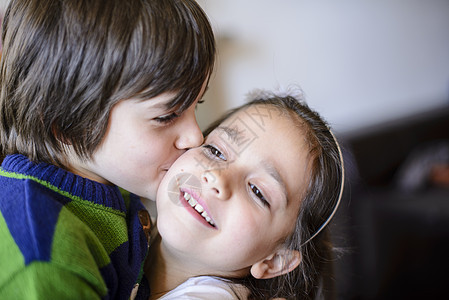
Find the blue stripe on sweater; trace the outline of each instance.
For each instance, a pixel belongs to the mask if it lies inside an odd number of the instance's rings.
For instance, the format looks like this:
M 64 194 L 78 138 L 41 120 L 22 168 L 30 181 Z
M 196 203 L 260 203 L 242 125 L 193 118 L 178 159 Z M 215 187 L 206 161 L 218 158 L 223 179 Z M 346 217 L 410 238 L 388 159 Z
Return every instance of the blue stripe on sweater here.
M 22 253 L 26 265 L 36 260 L 41 261 L 50 261 L 53 238 L 59 214 L 63 205 L 70 201 L 70 199 L 46 188 L 32 180 L 21 180 L 10 178 L 3 178 L 4 190 L 10 190 L 5 193 L 3 201 L 0 201 L 0 209 L 4 217 L 11 234 Z M 54 201 L 56 198 L 58 202 Z

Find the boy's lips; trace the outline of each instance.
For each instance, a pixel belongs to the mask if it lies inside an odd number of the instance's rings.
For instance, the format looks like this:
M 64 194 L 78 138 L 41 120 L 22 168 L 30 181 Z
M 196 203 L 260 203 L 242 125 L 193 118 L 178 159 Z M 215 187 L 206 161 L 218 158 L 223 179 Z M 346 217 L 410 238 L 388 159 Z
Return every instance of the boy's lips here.
M 169 161 L 165 163 L 159 167 L 162 171 L 168 171 L 172 165 L 173 165 L 176 160 L 177 159 L 170 161 Z
M 181 188 L 179 197 L 181 202 L 188 211 L 199 221 L 203 224 L 211 228 L 217 229 L 216 223 L 212 218 L 208 208 L 207 208 L 206 204 L 196 192 L 190 189 L 185 188 Z
M 166 164 L 162 166 L 161 165 L 160 170 L 167 172 L 165 171 L 168 171 L 172 164 Z

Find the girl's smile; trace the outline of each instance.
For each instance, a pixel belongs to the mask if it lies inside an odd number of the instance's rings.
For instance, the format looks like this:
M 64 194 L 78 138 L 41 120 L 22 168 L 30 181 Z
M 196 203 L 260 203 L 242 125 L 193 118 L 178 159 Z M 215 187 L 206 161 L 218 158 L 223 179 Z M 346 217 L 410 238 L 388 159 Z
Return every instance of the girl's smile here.
M 180 189 L 180 201 L 192 215 L 196 219 L 202 224 L 208 227 L 216 229 L 215 223 L 210 216 L 211 215 L 205 202 L 199 196 L 196 192 L 192 190 L 188 190 L 187 188 L 182 188 L 184 189 Z

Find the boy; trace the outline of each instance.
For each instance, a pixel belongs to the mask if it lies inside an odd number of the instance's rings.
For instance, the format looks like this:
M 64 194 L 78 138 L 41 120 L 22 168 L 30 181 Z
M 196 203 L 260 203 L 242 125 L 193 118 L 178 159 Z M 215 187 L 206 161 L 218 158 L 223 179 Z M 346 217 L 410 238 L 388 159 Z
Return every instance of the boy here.
M 137 197 L 123 198 L 117 186 L 143 197 L 154 199 L 160 181 L 172 163 L 187 149 L 201 144 L 202 136 L 195 119 L 195 107 L 204 92 L 214 64 L 215 46 L 212 30 L 205 14 L 193 0 L 63 0 L 12 0 L 5 15 L 2 35 L 3 49 L 1 66 L 0 125 L 0 156 L 4 158 L 0 173 L 0 298 L 127 299 L 138 290 L 138 297 L 147 298 L 148 288 L 145 280 L 140 282 L 143 263 L 147 253 L 148 215 Z

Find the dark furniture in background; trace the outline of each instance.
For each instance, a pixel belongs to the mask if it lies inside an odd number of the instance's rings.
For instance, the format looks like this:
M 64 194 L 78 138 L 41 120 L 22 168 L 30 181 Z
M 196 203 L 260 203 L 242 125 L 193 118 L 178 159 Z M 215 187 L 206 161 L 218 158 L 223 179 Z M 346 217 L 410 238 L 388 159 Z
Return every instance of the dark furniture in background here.
M 338 299 L 449 299 L 449 187 L 427 186 L 414 190 L 401 190 L 397 183 L 398 170 L 402 167 L 412 152 L 420 147 L 440 141 L 449 141 L 449 107 L 444 108 L 403 119 L 355 134 L 339 137 L 343 144 L 347 175 L 346 188 L 341 206 L 331 227 L 334 244 L 342 249 L 335 262 L 335 279 Z

